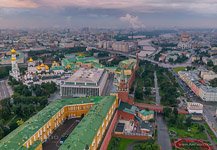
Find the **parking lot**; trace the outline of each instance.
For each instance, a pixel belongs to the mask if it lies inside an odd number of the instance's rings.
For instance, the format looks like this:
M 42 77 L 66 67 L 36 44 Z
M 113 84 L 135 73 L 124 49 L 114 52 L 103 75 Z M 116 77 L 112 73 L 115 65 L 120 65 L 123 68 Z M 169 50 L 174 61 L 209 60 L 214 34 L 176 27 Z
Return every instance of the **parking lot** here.
M 65 137 L 70 134 L 73 130 L 79 123 L 81 119 L 82 118 L 74 118 L 72 119 L 66 120 L 63 124 L 58 127 L 45 143 L 43 143 L 43 150 L 58 150 L 58 148 L 59 148 L 61 144 L 60 145 L 61 138 Z

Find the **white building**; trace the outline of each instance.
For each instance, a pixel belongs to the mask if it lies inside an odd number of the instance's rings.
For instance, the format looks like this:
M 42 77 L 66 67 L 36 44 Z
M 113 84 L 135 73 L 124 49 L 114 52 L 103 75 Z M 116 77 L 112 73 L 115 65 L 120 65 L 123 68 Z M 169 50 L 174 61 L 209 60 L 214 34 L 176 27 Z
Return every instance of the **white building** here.
M 203 104 L 194 102 L 188 102 L 187 105 L 187 109 L 189 113 L 190 114 L 194 114 L 194 113 L 198 114 L 202 114 L 203 112 Z
M 204 71 L 201 71 L 200 75 L 203 80 L 209 81 L 214 79 L 217 78 L 217 74 L 215 72 L 206 70 L 202 70 Z
M 201 83 L 201 82 L 198 81 L 202 79 L 200 78 L 199 77 L 199 72 L 197 75 L 195 71 L 179 71 L 178 73 L 180 77 L 189 87 L 193 92 L 203 100 L 206 101 L 215 101 L 216 103 L 217 99 L 217 89 L 216 87 L 212 87 Z
M 77 97 L 96 96 L 101 96 L 105 86 L 108 76 L 108 74 L 106 70 L 104 69 L 96 69 L 98 68 L 90 69 L 81 68 L 75 72 L 70 78 L 63 82 L 60 86 L 60 95 L 63 97 Z

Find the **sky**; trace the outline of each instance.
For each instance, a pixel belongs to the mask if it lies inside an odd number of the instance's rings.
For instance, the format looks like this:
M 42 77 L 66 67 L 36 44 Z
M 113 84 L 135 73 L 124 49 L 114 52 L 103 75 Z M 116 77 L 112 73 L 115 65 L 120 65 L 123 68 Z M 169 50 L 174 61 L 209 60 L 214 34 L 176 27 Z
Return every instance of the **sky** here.
M 217 28 L 217 0 L 0 0 L 0 28 L 45 28 L 52 27 L 63 28 L 67 27 L 74 28 L 88 27 L 109 28 L 146 28 L 177 27 L 188 27 L 211 28 Z

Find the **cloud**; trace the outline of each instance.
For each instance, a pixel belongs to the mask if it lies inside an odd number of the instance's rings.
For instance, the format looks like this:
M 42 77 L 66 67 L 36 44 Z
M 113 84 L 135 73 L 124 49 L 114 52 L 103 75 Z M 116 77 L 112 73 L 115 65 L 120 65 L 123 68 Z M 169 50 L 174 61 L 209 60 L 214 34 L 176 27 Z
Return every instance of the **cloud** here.
M 34 8 L 38 7 L 38 4 L 30 0 L 1 0 L 0 4 L 0 8 Z
M 132 0 L 120 0 L 37 0 L 37 3 L 42 6 L 57 8 L 70 7 L 86 8 L 99 9 L 113 9 L 126 10 L 129 12 L 155 12 L 174 11 L 186 11 L 200 13 L 206 13 L 210 14 L 211 13 L 216 13 L 217 15 L 217 0 Z
M 217 0 L 132 0 L 119 0 L 0 0 L 0 8 L 4 7 L 9 8 L 32 8 L 41 7 L 45 8 L 49 7 L 54 9 L 59 8 L 73 7 L 85 9 L 85 8 L 96 9 L 110 9 L 125 10 L 130 13 L 134 13 L 138 12 L 142 13 L 153 12 L 175 12 L 179 11 L 183 12 L 183 11 L 200 13 L 207 14 L 217 14 Z
M 120 17 L 120 20 L 127 23 L 133 28 L 144 28 L 145 26 L 139 19 L 137 16 L 129 15 L 131 14 L 127 14 L 124 16 Z

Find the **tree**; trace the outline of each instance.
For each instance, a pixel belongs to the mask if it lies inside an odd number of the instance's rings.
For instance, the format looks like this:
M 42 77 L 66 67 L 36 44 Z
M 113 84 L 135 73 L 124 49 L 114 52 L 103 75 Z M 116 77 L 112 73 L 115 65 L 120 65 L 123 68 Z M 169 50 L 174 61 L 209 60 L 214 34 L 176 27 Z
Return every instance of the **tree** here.
M 146 87 L 144 94 L 147 96 L 151 94 L 151 88 L 149 86 L 147 89 Z
M 192 125 L 192 121 L 191 117 L 187 117 L 186 120 L 186 126 L 189 127 Z
M 178 109 L 175 107 L 173 110 L 173 112 L 176 118 L 178 115 Z
M 169 118 L 170 115 L 172 111 L 173 110 L 169 107 L 164 107 L 163 110 L 163 116 Z
M 25 122 L 21 119 L 17 121 L 17 125 L 19 126 L 23 124 Z
M 213 62 L 214 61 L 210 60 L 207 62 L 207 66 L 210 67 L 214 66 Z

